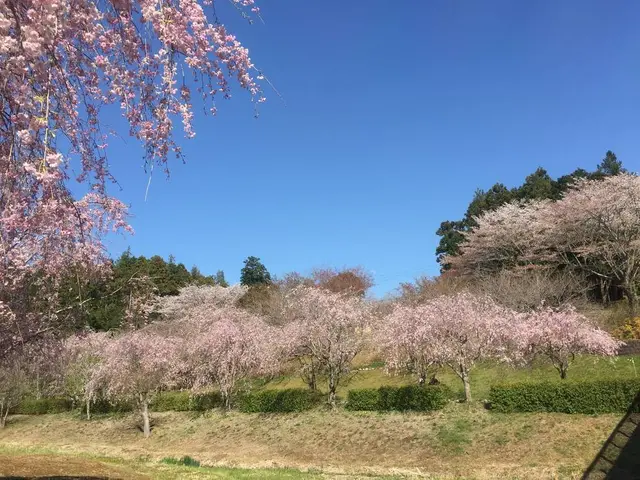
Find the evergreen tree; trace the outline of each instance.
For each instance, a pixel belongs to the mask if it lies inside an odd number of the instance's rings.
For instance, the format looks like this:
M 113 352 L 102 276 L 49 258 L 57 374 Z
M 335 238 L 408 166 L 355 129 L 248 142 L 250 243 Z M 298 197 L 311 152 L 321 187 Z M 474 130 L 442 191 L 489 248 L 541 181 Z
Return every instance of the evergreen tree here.
M 229 285 L 225 278 L 224 271 L 220 270 L 218 270 L 214 278 L 215 280 L 215 284 L 227 288 Z
M 244 266 L 241 271 L 241 284 L 250 287 L 258 285 L 268 285 L 272 283 L 270 274 L 265 266 L 261 262 L 259 258 L 254 256 L 249 256 L 244 262 Z

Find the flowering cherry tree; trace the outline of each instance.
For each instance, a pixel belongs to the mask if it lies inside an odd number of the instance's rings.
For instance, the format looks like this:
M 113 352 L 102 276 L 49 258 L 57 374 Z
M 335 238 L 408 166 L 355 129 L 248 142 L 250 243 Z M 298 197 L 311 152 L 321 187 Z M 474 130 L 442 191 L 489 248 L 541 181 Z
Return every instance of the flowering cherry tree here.
M 99 371 L 100 363 L 102 359 L 102 353 L 110 340 L 108 334 L 101 332 L 71 336 L 64 341 L 63 355 L 65 366 L 65 392 L 75 400 L 80 400 L 84 403 L 87 421 L 91 419 L 91 405 L 97 398 L 99 383 L 95 377 Z
M 546 200 L 540 201 L 507 203 L 474 219 L 477 226 L 467 232 L 462 232 L 464 239 L 461 248 L 461 255 L 457 256 L 447 257 L 446 262 L 451 264 L 453 269 L 461 273 L 474 275 L 500 272 L 504 269 L 512 269 L 527 266 L 534 262 L 539 262 L 547 246 L 547 233 L 549 226 L 545 219 L 549 218 L 548 212 L 553 204 Z
M 267 375 L 278 370 L 280 363 L 280 341 L 277 329 L 267 324 L 261 319 L 243 310 L 229 306 L 219 307 L 212 310 L 210 306 L 204 305 L 199 308 L 191 310 L 188 318 L 180 324 L 184 326 L 185 344 L 184 356 L 192 385 L 196 390 L 212 386 L 218 386 L 227 410 L 231 408 L 233 396 L 237 391 L 241 381 L 253 375 Z
M 0 363 L 0 428 L 5 428 L 6 421 L 11 409 L 15 407 L 25 395 L 28 390 L 28 380 L 24 368 L 19 358 L 6 359 Z
M 102 236 L 111 230 L 127 230 L 127 207 L 108 193 L 112 181 L 107 154 L 108 131 L 100 122 L 102 107 L 112 104 L 119 107 L 131 135 L 143 143 L 147 168 L 152 170 L 155 164 L 166 170 L 170 156 L 183 156 L 173 136 L 174 121 L 179 117 L 186 137 L 192 137 L 193 97 L 199 97 L 215 115 L 214 97 L 231 97 L 231 78 L 258 103 L 264 100 L 248 52 L 218 19 L 214 8 L 218 0 L 71 0 L 7 0 L 0 3 L 0 245 L 0 356 L 58 329 L 63 313 L 56 303 L 57 282 L 73 268 L 105 264 Z M 259 14 L 253 0 L 230 0 L 246 19 Z M 81 184 L 76 189 L 84 194 L 75 199 L 68 185 L 74 180 Z M 36 305 L 29 297 L 44 299 Z
M 470 373 L 478 361 L 492 359 L 503 361 L 511 361 L 513 345 L 520 344 L 512 339 L 520 333 L 514 326 L 515 313 L 499 305 L 489 297 L 477 296 L 467 292 L 462 292 L 451 296 L 442 296 L 430 301 L 425 307 L 430 310 L 429 317 L 438 340 L 439 350 L 438 355 L 442 364 L 449 366 L 463 382 L 466 402 L 471 401 Z
M 386 367 L 390 372 L 407 372 L 417 375 L 419 384 L 424 385 L 429 375 L 433 375 L 442 364 L 443 358 L 442 342 L 439 336 L 440 332 L 437 328 L 437 319 L 433 316 L 437 311 L 430 305 L 410 305 L 398 304 L 382 322 L 376 332 L 375 339 L 375 345 L 385 361 Z
M 313 287 L 301 286 L 291 291 L 285 299 L 285 307 L 292 322 L 287 325 L 285 335 L 291 346 L 291 351 L 303 362 L 303 368 L 314 368 L 313 375 L 320 373 L 326 374 L 328 378 L 328 402 L 335 407 L 337 388 L 342 377 L 350 371 L 352 359 L 365 347 L 367 330 L 370 325 L 371 309 L 369 304 L 359 297 L 331 292 Z
M 585 317 L 569 306 L 561 309 L 542 308 L 530 313 L 524 320 L 528 324 L 522 326 L 530 332 L 528 342 L 532 347 L 534 353 L 547 357 L 558 371 L 562 379 L 566 379 L 568 369 L 577 354 L 586 354 L 606 356 L 613 356 L 622 344 L 606 332 L 596 327 Z
M 157 309 L 166 319 L 195 318 L 201 319 L 209 312 L 222 308 L 235 306 L 237 301 L 245 295 L 248 290 L 248 287 L 238 284 L 227 287 L 223 287 L 218 285 L 208 286 L 209 285 L 200 286 L 192 285 L 181 288 L 178 295 L 161 297 L 157 301 Z
M 623 288 L 628 300 L 632 316 L 636 313 L 638 301 L 637 292 L 640 281 L 640 177 L 626 173 L 608 177 L 599 181 L 580 180 L 556 203 L 549 217 L 550 234 L 547 243 L 555 254 L 557 262 L 580 270 L 589 275 L 596 276 L 605 287 L 613 282 Z
M 137 403 L 142 418 L 144 436 L 149 437 L 151 430 L 149 412 L 149 407 L 156 393 L 164 388 L 175 386 L 179 378 L 179 372 L 185 371 L 179 363 L 180 358 L 177 353 L 181 345 L 180 339 L 160 335 L 144 330 L 139 330 L 125 333 L 106 343 L 100 354 L 101 358 L 94 373 L 89 388 L 91 392 L 100 387 L 109 398 L 130 398 Z
M 465 240 L 461 248 L 462 255 L 447 260 L 458 273 L 474 275 L 526 268 L 547 268 L 554 272 L 568 270 L 597 280 L 605 303 L 610 285 L 618 285 L 624 290 L 633 317 L 638 305 L 637 293 L 640 282 L 640 177 L 625 172 L 602 179 L 577 179 L 559 201 L 543 201 L 506 204 L 477 218 L 477 226 L 468 232 L 464 232 Z

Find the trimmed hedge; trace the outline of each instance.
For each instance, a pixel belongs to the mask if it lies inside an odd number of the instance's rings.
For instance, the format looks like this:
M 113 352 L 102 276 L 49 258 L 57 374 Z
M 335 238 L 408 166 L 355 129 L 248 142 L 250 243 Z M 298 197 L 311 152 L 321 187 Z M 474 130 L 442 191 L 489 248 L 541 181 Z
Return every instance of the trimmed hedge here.
M 25 398 L 13 409 L 9 412 L 13 414 L 34 415 L 60 413 L 66 412 L 72 410 L 72 403 L 70 399 L 62 397 L 44 397 L 39 399 L 33 398 Z
M 365 389 L 349 390 L 348 395 L 346 409 L 354 411 L 432 411 L 442 409 L 447 403 L 451 395 L 450 389 L 444 385 L 430 386 L 419 386 L 414 385 L 399 387 L 381 387 L 377 389 Z
M 206 411 L 221 406 L 222 402 L 220 394 L 216 392 L 194 395 L 187 391 L 168 391 L 157 393 L 151 405 L 151 410 L 155 412 L 174 411 Z M 12 409 L 11 413 L 18 414 L 32 415 L 54 413 L 61 413 L 74 410 L 73 402 L 69 399 L 64 397 L 45 397 L 40 399 L 30 398 L 23 399 L 16 408 Z M 101 414 L 114 413 L 128 413 L 136 410 L 135 402 L 127 399 L 112 401 L 100 398 L 91 404 L 91 413 Z M 74 405 L 76 409 L 85 410 L 85 404 Z
M 222 405 L 222 400 L 221 395 L 217 392 L 212 392 L 204 394 L 193 395 L 188 391 L 168 391 L 157 394 L 151 406 L 152 411 L 158 412 L 171 411 L 206 411 L 218 407 Z
M 241 412 L 250 413 L 276 413 L 299 412 L 308 410 L 320 404 L 323 398 L 322 394 L 306 389 L 285 389 L 281 390 L 266 390 L 247 394 L 240 396 L 238 408 Z
M 640 391 L 640 379 L 619 379 L 617 380 L 606 380 L 574 382 L 570 381 L 552 382 L 501 384 L 492 386 L 489 395 L 490 408 L 498 412 L 506 413 L 521 412 L 548 412 L 592 414 L 626 412 Z

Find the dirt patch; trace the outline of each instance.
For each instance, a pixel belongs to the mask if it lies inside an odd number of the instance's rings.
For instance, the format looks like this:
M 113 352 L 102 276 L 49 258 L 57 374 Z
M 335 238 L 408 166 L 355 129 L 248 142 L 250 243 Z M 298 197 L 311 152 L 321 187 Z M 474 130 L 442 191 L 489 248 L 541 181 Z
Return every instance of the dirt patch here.
M 138 474 L 125 467 L 110 465 L 96 460 L 66 456 L 59 456 L 48 454 L 0 454 L 0 475 L 4 476 L 25 477 L 70 477 L 104 479 L 149 479 L 150 477 Z

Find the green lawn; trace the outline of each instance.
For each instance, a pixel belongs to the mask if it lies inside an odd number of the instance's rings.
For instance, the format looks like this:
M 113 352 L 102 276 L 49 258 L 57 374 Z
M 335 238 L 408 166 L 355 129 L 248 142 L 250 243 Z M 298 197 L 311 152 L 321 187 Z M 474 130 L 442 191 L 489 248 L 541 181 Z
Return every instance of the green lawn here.
M 471 372 L 472 395 L 478 400 L 487 399 L 491 385 L 502 382 L 512 382 L 529 381 L 533 382 L 548 381 L 561 381 L 558 372 L 547 362 L 540 360 L 530 367 L 514 368 L 501 364 L 486 363 L 477 365 Z M 640 372 L 640 356 L 617 357 L 610 359 L 598 357 L 583 356 L 577 358 L 570 368 L 568 374 L 568 381 L 577 380 L 585 380 L 635 378 Z M 349 389 L 366 388 L 376 388 L 383 385 L 397 386 L 410 384 L 416 381 L 414 377 L 403 375 L 387 375 L 379 362 L 359 368 L 373 368 L 354 372 L 340 385 L 338 394 L 344 397 Z M 287 388 L 306 387 L 301 379 L 295 376 L 277 378 L 266 384 L 264 388 Z M 443 368 L 438 376 L 439 380 L 463 396 L 462 384 L 458 377 L 448 368 Z M 321 390 L 325 389 L 325 382 L 319 381 L 318 385 Z

